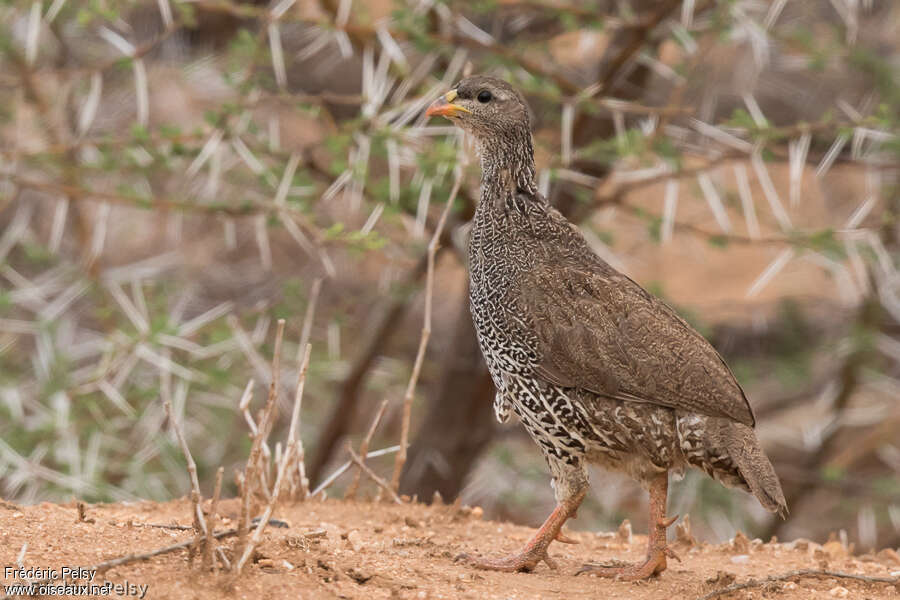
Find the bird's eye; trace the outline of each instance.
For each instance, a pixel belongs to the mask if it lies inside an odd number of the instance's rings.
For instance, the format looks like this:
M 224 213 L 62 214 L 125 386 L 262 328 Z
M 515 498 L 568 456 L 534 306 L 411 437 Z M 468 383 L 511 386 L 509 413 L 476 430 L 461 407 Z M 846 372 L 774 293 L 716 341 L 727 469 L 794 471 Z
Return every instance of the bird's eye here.
M 486 103 L 490 101 L 493 97 L 490 91 L 486 90 L 481 90 L 477 96 L 477 100 L 482 103 Z

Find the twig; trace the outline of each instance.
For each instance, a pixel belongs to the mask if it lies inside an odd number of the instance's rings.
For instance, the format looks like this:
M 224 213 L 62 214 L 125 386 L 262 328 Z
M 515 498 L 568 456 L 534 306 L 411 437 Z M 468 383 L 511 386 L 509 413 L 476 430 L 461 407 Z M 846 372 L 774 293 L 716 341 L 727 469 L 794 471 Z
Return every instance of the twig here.
M 75 201 L 86 200 L 93 200 L 133 207 L 151 206 L 158 209 L 168 209 L 192 212 L 218 214 L 237 217 L 285 213 L 301 223 L 306 233 L 311 236 L 316 243 L 321 243 L 322 237 L 318 231 L 309 225 L 308 217 L 298 210 L 289 206 L 279 206 L 270 201 L 262 200 L 255 200 L 249 203 L 231 206 L 213 203 L 207 204 L 193 203 L 161 196 L 156 196 L 145 201 L 110 192 L 89 189 L 76 185 L 37 180 L 12 174 L 3 174 L 2 179 L 21 187 L 42 191 L 51 194 L 66 196 Z
M 698 598 L 697 600 L 710 600 L 737 591 L 745 589 L 764 586 L 768 584 L 787 580 L 799 577 L 827 577 L 849 579 L 872 583 L 882 583 L 900 586 L 900 577 L 884 577 L 861 575 L 827 570 L 801 569 L 782 574 L 769 576 L 764 579 L 751 579 L 746 582 L 733 584 L 710 592 Z
M 386 481 L 371 470 L 355 452 L 352 447 L 352 446 L 348 441 L 348 451 L 353 462 L 357 464 L 361 471 L 363 472 L 390 495 L 394 502 L 398 504 L 402 504 L 402 501 L 393 487 Z
M 178 524 L 149 523 L 148 523 L 134 523 L 133 525 L 136 527 L 142 527 L 155 528 L 175 530 L 183 531 L 190 530 L 194 530 L 193 526 L 182 525 Z
M 243 547 L 243 551 L 238 561 L 235 566 L 235 572 L 240 573 L 259 541 L 262 533 L 267 525 L 273 513 L 278 500 L 287 465 L 290 463 L 293 446 L 289 446 L 279 468 L 270 499 L 249 542 Z
M 193 539 L 175 544 L 144 553 L 130 554 L 106 561 L 94 565 L 91 569 L 97 570 L 98 573 L 102 573 L 112 568 L 124 565 L 133 562 L 145 560 L 153 557 L 183 549 L 187 549 L 194 543 Z M 234 535 L 239 531 L 235 528 L 213 533 L 211 537 L 214 539 L 220 539 Z M 210 536 L 204 536 L 201 541 L 205 541 Z
M 98 563 L 87 568 L 101 574 L 113 568 L 149 559 L 158 556 L 189 548 L 194 544 L 196 540 L 188 540 L 147 552 L 141 553 L 133 553 Z M 205 542 L 211 542 L 210 538 L 217 540 L 233 536 L 239 533 L 239 528 L 232 528 L 203 536 L 200 541 Z M 230 568 L 230 564 L 221 549 L 217 548 L 219 556 L 226 568 Z M 30 581 L 29 584 L 38 585 L 50 583 L 52 579 L 46 578 L 45 579 Z M 316 530 L 306 534 L 300 534 L 310 538 L 321 537 L 323 534 Z M 0 596 L 0 600 L 14 600 L 15 596 L 6 595 Z M 262 519 L 256 526 L 258 530 L 263 524 Z M 27 543 L 23 548 L 27 548 Z
M 601 80 L 583 92 L 590 98 L 610 90 L 622 69 L 635 53 L 643 47 L 651 33 L 677 6 L 681 5 L 682 0 L 670 0 L 662 4 L 658 11 L 639 27 L 629 32 L 632 37 L 631 42 L 622 49 L 609 64 Z
M 297 446 L 299 421 L 299 416 L 311 348 L 311 344 L 306 344 L 300 366 L 295 400 L 285 453 L 281 460 L 269 502 L 249 543 L 244 546 L 241 556 L 235 566 L 235 570 L 239 573 L 250 557 L 272 515 L 279 499 L 282 486 L 288 467 L 292 465 Z M 276 341 L 276 353 L 273 362 L 273 371 L 277 372 L 280 360 L 281 336 L 283 332 L 284 320 L 279 320 L 279 329 Z M 270 391 L 270 402 L 274 402 L 273 398 L 277 396 L 278 377 L 273 375 L 273 387 L 274 391 Z M 307 314 L 311 319 L 311 313 Z
M 191 485 L 191 493 L 190 495 L 192 504 L 194 529 L 197 535 L 196 538 L 199 543 L 200 536 L 206 536 L 208 532 L 206 528 L 206 523 L 202 513 L 200 504 L 202 499 L 197 472 L 196 464 L 190 452 L 181 424 L 175 417 L 169 396 L 164 396 L 163 405 L 168 419 L 175 433 L 184 456 L 187 462 L 187 469 L 190 477 Z
M 221 465 L 217 471 L 213 495 L 207 521 L 207 531 L 214 531 L 217 518 L 217 510 L 221 492 L 222 482 L 224 473 L 224 469 Z M 204 554 L 203 565 L 205 569 L 212 568 L 215 572 L 215 559 L 214 544 L 208 539 L 204 548 Z
M 229 560 L 220 546 L 216 546 L 216 552 L 220 561 L 224 567 L 226 571 L 231 571 L 231 564 Z
M 309 469 L 309 478 L 314 481 L 319 481 L 339 441 L 347 432 L 348 422 L 347 415 L 352 414 L 361 395 L 360 390 L 375 360 L 389 342 L 400 325 L 410 298 L 409 293 L 395 294 L 388 306 L 381 311 L 376 323 L 367 327 L 369 334 L 361 345 L 361 349 L 353 361 L 352 366 L 341 385 L 338 397 L 318 439 L 316 454 Z M 408 289 L 415 285 L 426 272 L 428 261 L 427 254 L 423 254 L 404 278 L 401 289 Z
M 315 312 L 322 285 L 322 278 L 315 279 L 311 288 L 303 323 L 302 327 L 298 353 L 298 363 L 302 357 L 301 351 L 308 344 Z
M 312 285 L 302 328 L 298 354 L 298 379 L 296 388 L 295 403 L 288 439 L 288 444 L 296 443 L 296 452 L 297 470 L 301 499 L 305 499 L 309 494 L 309 480 L 306 473 L 305 460 L 305 451 L 300 430 L 300 408 L 302 401 L 303 389 L 311 351 L 309 340 L 314 319 L 315 311 L 322 285 L 322 278 L 316 278 Z
M 404 398 L 401 429 L 400 450 L 397 455 L 391 480 L 391 487 L 395 492 L 398 488 L 403 467 L 406 461 L 412 401 L 431 331 L 432 303 L 433 294 L 435 257 L 442 233 L 447 217 L 456 197 L 462 182 L 462 169 L 457 170 L 454 184 L 434 233 L 428 246 L 425 294 L 425 307 L 421 337 L 412 372 L 406 390 Z
M 146 560 L 161 555 L 189 548 L 197 541 L 192 539 L 144 553 L 130 554 L 99 563 L 87 568 L 101 574 L 113 568 L 135 562 Z M 238 528 L 233 528 L 213 533 L 211 537 L 214 539 L 220 539 L 232 536 L 238 533 Z M 46 578 L 28 582 L 33 585 L 40 585 L 50 583 L 51 579 Z M 12 600 L 19 596 L 1 595 L 0 600 Z M 209 536 L 203 536 L 200 541 L 206 541 Z
M 305 499 L 309 494 L 309 482 L 306 476 L 304 461 L 304 452 L 302 438 L 299 433 L 300 425 L 300 412 L 311 350 L 311 344 L 307 343 L 304 348 L 299 368 L 295 399 L 285 455 L 282 462 L 287 463 L 289 458 L 296 456 L 297 464 L 297 470 L 300 480 L 301 499 Z M 307 317 L 311 318 L 311 313 L 307 312 Z
M 353 461 L 348 461 L 344 463 L 327 477 L 310 493 L 310 497 L 314 497 L 328 488 L 344 473 L 352 466 Z M 399 445 L 389 447 L 369 452 L 368 451 L 367 458 L 372 458 L 385 455 L 399 451 L 400 447 Z
M 81 501 L 77 501 L 76 508 L 77 506 L 77 522 L 90 523 L 94 523 L 95 519 L 87 517 L 86 512 L 86 507 L 85 503 Z
M 244 548 L 246 544 L 246 537 L 249 530 L 249 509 L 254 482 L 260 480 L 260 469 L 259 460 L 263 445 L 270 429 L 277 398 L 280 381 L 280 358 L 285 320 L 279 318 L 277 325 L 275 344 L 272 367 L 272 374 L 267 403 L 257 432 L 254 436 L 249 455 L 242 477 L 242 507 L 239 522 L 239 537 L 238 548 Z
M 365 437 L 360 445 L 359 455 L 362 457 L 368 456 L 368 451 L 371 440 L 384 414 L 389 403 L 389 397 L 385 397 L 382 401 L 375 416 L 372 421 Z M 356 473 L 352 482 L 345 494 L 345 499 L 354 499 L 361 477 L 362 471 L 360 468 Z

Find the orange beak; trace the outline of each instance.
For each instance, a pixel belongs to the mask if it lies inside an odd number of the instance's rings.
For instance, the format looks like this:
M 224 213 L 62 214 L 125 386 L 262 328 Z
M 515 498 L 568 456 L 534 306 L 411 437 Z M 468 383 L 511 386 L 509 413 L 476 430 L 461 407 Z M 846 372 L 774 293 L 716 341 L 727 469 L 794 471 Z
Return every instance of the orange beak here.
M 457 96 L 456 90 L 451 90 L 439 98 L 430 105 L 426 112 L 426 116 L 435 116 L 454 117 L 462 113 L 471 112 L 462 106 L 453 103 Z

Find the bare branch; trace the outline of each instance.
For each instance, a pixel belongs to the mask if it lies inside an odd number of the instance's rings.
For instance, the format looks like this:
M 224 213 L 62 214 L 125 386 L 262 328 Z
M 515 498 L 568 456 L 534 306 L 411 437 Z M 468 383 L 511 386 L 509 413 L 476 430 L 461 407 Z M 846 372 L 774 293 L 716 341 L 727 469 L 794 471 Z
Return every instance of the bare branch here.
M 365 473 L 369 477 L 380 487 L 386 491 L 391 497 L 394 502 L 398 504 L 402 504 L 402 501 L 393 487 L 386 481 L 371 470 L 354 451 L 351 444 L 348 443 L 347 448 L 353 462 L 357 464 L 361 471 Z
M 434 282 L 434 262 L 441 236 L 447 217 L 460 188 L 462 180 L 462 171 L 458 169 L 453 187 L 434 233 L 428 246 L 425 297 L 425 311 L 422 331 L 419 346 L 404 398 L 401 428 L 400 450 L 396 458 L 391 483 L 392 490 L 398 490 L 400 478 L 407 456 L 407 451 L 412 401 L 431 331 L 433 286 Z

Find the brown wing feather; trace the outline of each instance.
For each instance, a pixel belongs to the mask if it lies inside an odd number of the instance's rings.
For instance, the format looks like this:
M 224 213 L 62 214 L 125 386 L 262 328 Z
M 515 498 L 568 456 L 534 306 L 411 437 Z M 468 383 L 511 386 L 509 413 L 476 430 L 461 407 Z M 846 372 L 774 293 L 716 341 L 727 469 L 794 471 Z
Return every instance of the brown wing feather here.
M 516 299 L 538 338 L 539 374 L 555 385 L 581 388 L 616 399 L 651 403 L 717 417 L 725 417 L 752 427 L 755 421 L 750 405 L 735 378 L 715 349 L 666 304 L 648 293 L 630 279 L 610 268 L 598 258 L 595 264 L 556 264 L 538 267 L 522 280 Z

